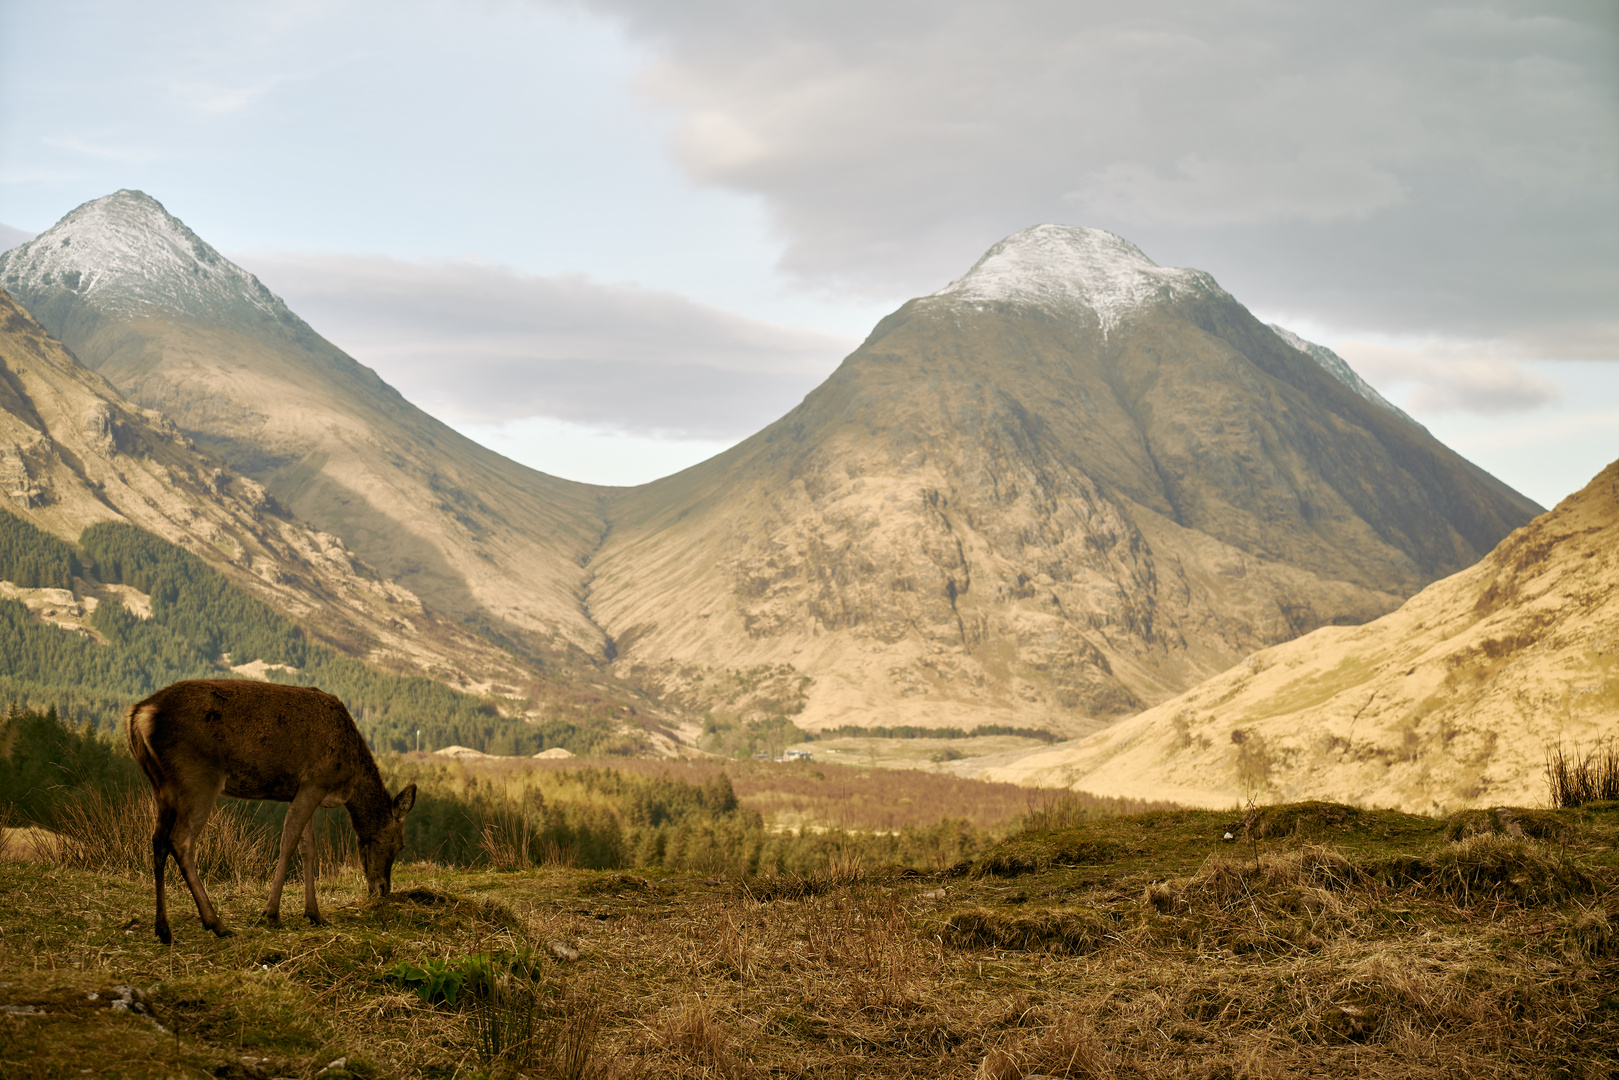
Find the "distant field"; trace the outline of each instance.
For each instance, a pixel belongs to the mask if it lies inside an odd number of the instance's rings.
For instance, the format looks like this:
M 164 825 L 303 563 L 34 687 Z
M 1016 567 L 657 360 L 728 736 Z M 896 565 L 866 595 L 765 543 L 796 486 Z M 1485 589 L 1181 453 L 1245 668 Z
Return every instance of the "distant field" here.
M 949 767 L 950 763 L 1021 751 L 1028 752 L 1044 748 L 1051 741 L 1011 735 L 995 735 L 975 737 L 943 739 L 927 738 L 835 737 L 802 744 L 790 748 L 812 752 L 815 761 L 850 766 L 885 769 L 908 769 L 934 771 Z
M 810 744 L 818 758 L 805 762 L 736 761 L 717 758 L 679 761 L 613 758 L 550 760 L 490 758 L 458 762 L 446 770 L 499 783 L 516 799 L 528 784 L 567 799 L 568 777 L 584 769 L 600 769 L 646 778 L 662 778 L 702 788 L 724 774 L 742 806 L 759 812 L 769 826 L 884 832 L 954 820 L 996 835 L 1054 800 L 1062 800 L 1075 813 L 1093 812 L 1113 814 L 1148 809 L 1152 804 L 1130 800 L 1097 799 L 1083 794 L 1030 789 L 1011 784 L 980 781 L 929 770 L 905 768 L 899 753 L 920 743 L 924 749 L 935 740 L 851 739 Z M 966 743 L 1033 743 L 1008 737 L 991 737 L 979 740 L 936 740 L 943 747 Z M 848 761 L 821 757 L 829 747 L 848 757 Z M 401 755 L 396 761 L 431 761 L 427 755 Z M 880 759 L 875 769 L 869 761 L 873 754 Z

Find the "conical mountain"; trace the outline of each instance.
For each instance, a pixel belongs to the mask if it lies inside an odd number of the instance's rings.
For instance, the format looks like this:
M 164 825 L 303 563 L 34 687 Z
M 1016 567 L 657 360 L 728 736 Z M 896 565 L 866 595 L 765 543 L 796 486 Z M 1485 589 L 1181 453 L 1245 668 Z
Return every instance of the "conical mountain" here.
M 259 482 L 299 517 L 344 540 L 355 553 L 440 611 L 523 638 L 541 652 L 553 645 L 600 657 L 606 644 L 580 601 L 587 575 L 582 565 L 605 531 L 596 489 L 541 474 L 487 451 L 411 405 L 381 379 L 319 336 L 253 276 L 227 260 L 150 197 L 127 189 L 82 205 L 35 239 L 0 255 L 0 282 L 83 361 L 139 406 L 161 410 L 192 438 Z
M 619 667 L 706 706 L 722 708 L 740 685 L 772 684 L 783 702 L 803 675 L 801 725 L 1036 726 L 1077 733 L 1161 701 L 1257 650 L 1328 624 L 1360 624 L 1386 612 L 1431 581 L 1470 565 L 1540 508 L 1447 449 L 1400 412 L 1363 394 L 1257 320 L 1203 272 L 1158 267 L 1126 240 L 1099 230 L 1043 225 L 1008 237 L 951 286 L 901 307 L 792 413 L 731 450 L 677 475 L 614 496 L 590 597 L 591 611 L 618 643 Z
M 1263 801 L 1318 799 L 1439 813 L 1472 805 L 1532 805 L 1544 801 L 1547 747 L 1578 753 L 1619 736 L 1619 466 L 1615 461 L 1574 496 L 1510 536 L 1481 562 L 1428 587 L 1398 610 L 1366 626 L 1324 629 L 1261 653 L 1170 701 L 1079 743 L 1058 746 L 985 773 L 988 778 L 1175 800 L 1192 805 L 1227 806 L 1253 795 Z
M 513 678 L 511 660 L 460 628 L 439 623 L 426 613 L 417 597 L 357 560 L 338 537 L 313 530 L 287 513 L 256 481 L 238 474 L 196 447 L 165 415 L 129 404 L 100 376 L 86 369 L 6 294 L 0 290 L 0 488 L 4 509 L 71 543 L 90 525 L 108 521 L 130 523 L 197 554 L 236 582 L 347 651 L 394 668 L 435 670 L 449 681 L 462 683 Z

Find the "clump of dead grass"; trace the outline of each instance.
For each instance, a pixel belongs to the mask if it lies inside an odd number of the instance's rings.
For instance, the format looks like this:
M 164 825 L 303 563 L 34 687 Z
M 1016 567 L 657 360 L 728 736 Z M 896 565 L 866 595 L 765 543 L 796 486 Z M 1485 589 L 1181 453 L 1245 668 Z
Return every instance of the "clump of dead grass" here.
M 155 825 L 155 807 L 149 794 L 130 788 L 107 791 L 87 787 L 59 805 L 54 839 L 48 843 L 45 858 L 57 866 L 144 878 L 152 873 L 152 837 Z M 248 805 L 231 801 L 215 810 L 200 837 L 195 852 L 196 869 L 205 880 L 263 880 L 273 868 L 279 851 L 267 830 L 254 822 Z
M 1503 807 L 1466 810 L 1451 815 L 1446 821 L 1445 838 L 1456 842 L 1477 835 L 1495 834 L 1563 843 L 1574 834 L 1571 826 L 1552 811 Z
M 801 900 L 863 885 L 872 879 L 872 874 L 858 855 L 840 852 L 824 866 L 807 873 L 768 873 L 741 880 L 740 891 L 747 899 L 762 903 L 777 900 Z
M 1219 902 L 1228 902 L 1250 896 L 1256 888 L 1269 891 L 1306 887 L 1342 891 L 1354 885 L 1359 878 L 1359 873 L 1346 857 L 1334 849 L 1319 845 L 1305 844 L 1295 849 L 1263 853 L 1254 861 L 1219 857 L 1209 858 L 1187 884 L 1185 893 L 1200 896 Z
M 560 1017 L 552 1023 L 542 1043 L 550 1069 L 549 1075 L 557 1080 L 589 1080 L 614 1073 L 616 1062 L 604 1047 L 602 1037 L 608 1010 L 606 1004 L 598 999 L 574 1003 L 564 1009 Z
M 1259 840 L 1289 837 L 1305 837 L 1348 832 L 1362 827 L 1376 812 L 1342 804 L 1314 801 L 1259 807 L 1250 804 L 1243 823 L 1250 837 Z
M 1323 935 L 1339 934 L 1352 924 L 1354 901 L 1349 894 L 1362 884 L 1362 876 L 1344 855 L 1330 848 L 1308 844 L 1287 852 L 1261 853 L 1254 861 L 1222 856 L 1208 858 L 1190 878 L 1148 884 L 1142 895 L 1142 906 L 1160 918 L 1146 922 L 1128 936 L 1137 943 L 1215 946 L 1237 954 L 1314 952 L 1324 947 Z
M 1265 929 L 1267 914 L 1273 924 L 1280 916 L 1298 916 L 1309 920 L 1313 931 L 1322 918 L 1341 918 L 1345 907 L 1341 895 L 1358 883 L 1362 876 L 1343 854 L 1326 847 L 1308 844 L 1292 850 L 1261 854 L 1254 861 L 1221 856 L 1208 858 L 1189 879 L 1152 883 L 1143 891 L 1142 904 L 1162 915 L 1218 915 L 1240 909 L 1253 913 L 1255 925 Z M 1299 927 L 1292 926 L 1294 932 L 1282 936 L 1291 941 L 1298 936 Z
M 1562 914 L 1560 930 L 1561 945 L 1566 956 L 1577 963 L 1590 964 L 1601 961 L 1619 959 L 1619 918 L 1597 905 L 1576 905 L 1571 910 Z
M 480 848 L 490 867 L 500 871 L 520 871 L 534 867 L 533 848 L 539 838 L 539 831 L 521 810 L 507 808 L 485 820 L 481 831 Z
M 155 805 L 150 792 L 132 787 L 106 790 L 86 786 L 57 804 L 55 831 L 39 831 L 35 844 L 40 860 L 62 867 L 133 877 L 152 876 L 152 838 L 155 826 Z M 279 855 L 279 836 L 255 817 L 254 803 L 226 799 L 217 806 L 199 836 L 194 856 L 198 873 L 207 881 L 261 881 L 269 879 Z M 322 872 L 359 863 L 357 841 L 346 825 L 336 830 L 316 828 L 316 862 Z
M 734 1078 L 741 1074 L 732 1033 L 716 1017 L 708 1002 L 697 996 L 689 1000 L 657 1029 L 657 1036 L 662 1048 L 694 1065 L 721 1077 Z
M 537 1022 L 539 1013 L 539 1000 L 534 988 L 504 973 L 475 988 L 470 1019 L 473 1038 L 479 1058 L 486 1066 L 496 1065 L 518 1070 L 526 1068 L 534 1063 L 539 1053 Z

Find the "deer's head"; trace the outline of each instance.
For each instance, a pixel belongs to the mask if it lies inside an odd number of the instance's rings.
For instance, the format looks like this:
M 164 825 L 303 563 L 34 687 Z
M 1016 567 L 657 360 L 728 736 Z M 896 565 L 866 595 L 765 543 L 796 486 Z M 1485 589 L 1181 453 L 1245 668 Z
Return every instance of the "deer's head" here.
M 404 845 L 403 821 L 414 804 L 417 792 L 416 785 L 412 783 L 406 786 L 392 799 L 391 812 L 383 826 L 372 836 L 362 840 L 360 853 L 368 884 L 368 891 L 370 896 L 387 896 L 391 888 L 391 868 L 398 854 Z

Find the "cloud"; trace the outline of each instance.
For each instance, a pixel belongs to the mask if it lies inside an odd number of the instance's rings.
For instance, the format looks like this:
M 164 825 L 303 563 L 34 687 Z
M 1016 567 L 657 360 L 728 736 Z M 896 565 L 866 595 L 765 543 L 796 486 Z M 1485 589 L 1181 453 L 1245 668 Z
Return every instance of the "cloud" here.
M 156 155 L 145 147 L 122 145 L 109 141 L 104 132 L 89 136 L 65 134 L 45 137 L 42 141 L 47 145 L 86 157 L 125 164 L 138 164 L 151 161 Z
M 1499 345 L 1464 345 L 1436 342 L 1412 347 L 1353 340 L 1340 343 L 1336 349 L 1361 375 L 1387 393 L 1402 400 L 1408 410 L 1420 416 L 1458 412 L 1494 416 L 1527 412 L 1564 403 L 1562 389 L 1555 380 L 1513 358 Z
M 1124 220 L 1172 222 L 1191 225 L 1238 224 L 1297 219 L 1324 222 L 1342 218 L 1360 218 L 1404 200 L 1406 194 L 1396 175 L 1363 161 L 1310 151 L 1293 160 L 1207 160 L 1197 153 L 1185 156 L 1166 174 L 1138 162 L 1111 164 L 1090 174 L 1079 188 L 1063 196 L 1077 205 Z
M 1042 0 L 760 4 L 745 0 L 566 0 L 615 21 L 650 57 L 640 88 L 677 117 L 672 150 L 694 180 L 760 197 L 785 242 L 781 267 L 815 287 L 889 299 L 931 291 L 1002 236 L 1041 220 L 1100 225 L 1126 234 L 1161 262 L 1206 268 L 1248 302 L 1307 311 L 1342 330 L 1478 338 L 1597 338 L 1602 355 L 1619 356 L 1619 74 L 1612 7 L 1602 2 L 1506 0 L 1486 7 L 1396 2 L 1306 6 L 1282 0 Z
M 594 281 L 582 275 L 540 276 L 469 262 L 414 262 L 381 257 L 257 252 L 235 257 L 328 339 L 373 368 L 415 403 L 453 423 L 495 425 L 539 417 L 610 431 L 631 431 L 673 439 L 727 440 L 745 437 L 790 409 L 858 343 L 847 338 L 747 319 L 667 292 Z
M 201 112 L 219 115 L 235 112 L 267 95 L 284 80 L 277 79 L 255 85 L 245 86 L 230 86 L 210 81 L 180 81 L 170 84 L 170 91 L 174 97 L 188 107 Z

